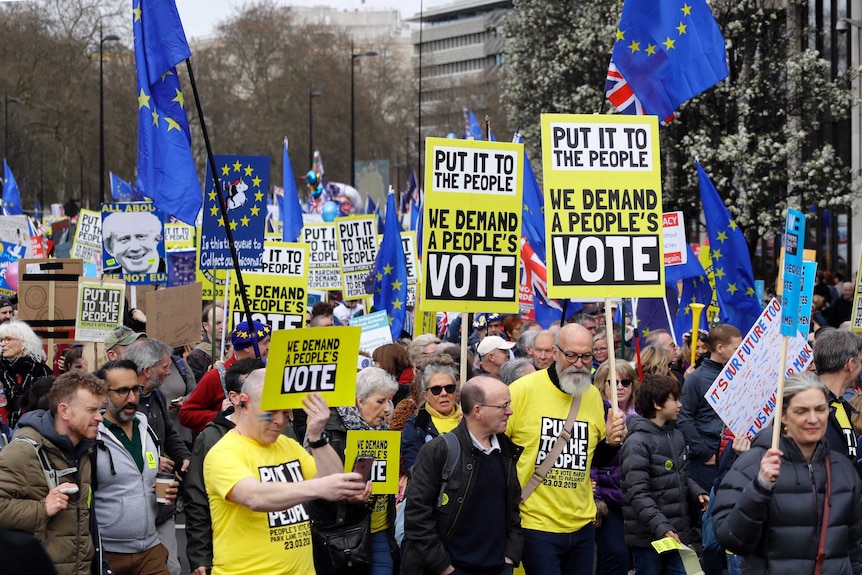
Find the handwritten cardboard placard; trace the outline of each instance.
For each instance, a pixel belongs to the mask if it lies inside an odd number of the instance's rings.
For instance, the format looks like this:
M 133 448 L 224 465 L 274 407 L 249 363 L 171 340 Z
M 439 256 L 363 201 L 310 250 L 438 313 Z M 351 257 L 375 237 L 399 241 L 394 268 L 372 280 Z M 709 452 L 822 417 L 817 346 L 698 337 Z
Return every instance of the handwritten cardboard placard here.
M 202 287 L 200 282 L 192 284 L 153 291 L 146 294 L 147 332 L 148 336 L 162 341 L 172 347 L 178 347 L 188 344 L 196 345 L 201 339 L 201 318 L 200 303 L 202 299 Z

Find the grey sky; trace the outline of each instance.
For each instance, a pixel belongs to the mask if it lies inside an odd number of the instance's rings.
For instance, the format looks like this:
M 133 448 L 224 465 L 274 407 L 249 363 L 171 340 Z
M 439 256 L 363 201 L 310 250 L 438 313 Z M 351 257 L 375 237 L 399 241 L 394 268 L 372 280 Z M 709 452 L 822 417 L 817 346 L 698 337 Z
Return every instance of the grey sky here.
M 243 0 L 177 0 L 177 5 L 187 37 L 191 39 L 204 37 L 213 33 L 217 24 L 237 12 L 237 8 L 243 6 Z M 408 18 L 418 13 L 420 9 L 420 0 L 351 0 L 278 0 L 280 4 L 304 6 L 326 5 L 341 10 L 358 11 L 398 9 L 404 18 Z M 424 9 L 449 2 L 445 0 L 424 0 Z

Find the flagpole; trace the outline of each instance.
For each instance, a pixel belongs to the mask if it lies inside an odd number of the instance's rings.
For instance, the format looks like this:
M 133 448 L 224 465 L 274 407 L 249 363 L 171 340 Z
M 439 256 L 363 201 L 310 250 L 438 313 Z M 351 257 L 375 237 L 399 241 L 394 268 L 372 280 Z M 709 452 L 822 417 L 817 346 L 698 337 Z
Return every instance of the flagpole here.
M 253 319 L 249 300 L 242 277 L 237 250 L 235 246 L 232 233 L 227 217 L 225 202 L 223 197 L 210 140 L 208 134 L 192 67 L 191 59 L 187 57 L 186 61 L 190 82 L 194 96 L 200 124 L 205 144 L 215 192 L 218 196 L 218 205 L 220 210 L 236 276 L 239 291 L 247 319 L 256 358 L 261 356 L 258 346 L 258 340 L 253 328 Z M 213 285 L 215 290 L 215 281 Z

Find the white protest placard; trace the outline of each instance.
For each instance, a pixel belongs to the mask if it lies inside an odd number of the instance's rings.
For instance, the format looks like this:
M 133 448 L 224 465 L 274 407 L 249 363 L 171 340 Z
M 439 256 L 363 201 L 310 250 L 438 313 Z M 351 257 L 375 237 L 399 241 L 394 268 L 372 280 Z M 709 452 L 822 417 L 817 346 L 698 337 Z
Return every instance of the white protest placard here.
M 776 299 L 772 299 L 745 337 L 737 350 L 723 368 L 704 397 L 736 437 L 745 436 L 751 439 L 761 430 L 771 424 L 776 406 L 779 357 L 782 349 L 781 318 L 781 303 Z M 813 351 L 805 339 L 797 333 L 788 339 L 786 377 L 805 370 L 813 357 Z
M 70 257 L 76 259 L 81 259 L 85 262 L 92 262 L 96 264 L 99 271 L 101 271 L 102 253 L 102 215 L 98 212 L 87 210 L 81 210 L 78 216 L 78 220 L 72 247 Z
M 83 341 L 103 342 L 106 335 L 113 329 L 122 325 L 125 300 L 125 282 L 120 279 L 105 278 L 101 281 L 95 281 L 83 278 L 78 278 L 78 306 L 75 327 L 75 340 Z
M 683 211 L 671 212 L 663 213 L 663 233 L 664 255 L 664 265 L 667 266 L 679 265 L 687 263 L 687 258 L 688 252 L 685 232 Z
M 309 247 L 304 244 L 265 240 L 264 247 L 262 273 L 306 278 L 307 274 L 306 270 Z
M 342 295 L 344 300 L 362 299 L 368 296 L 365 287 L 365 280 L 373 269 L 378 250 L 376 234 L 376 217 L 372 215 L 339 217 L 335 220 L 338 254 L 342 279 Z
M 373 313 L 356 316 L 350 319 L 350 326 L 359 326 L 362 330 L 360 337 L 360 351 L 371 353 L 377 348 L 386 344 L 393 343 L 387 312 L 384 309 Z
M 0 241 L 12 244 L 26 246 L 26 251 L 25 258 L 30 258 L 34 257 L 29 230 L 29 225 L 27 216 L 0 216 Z
M 309 277 L 308 288 L 314 290 L 338 290 L 342 287 L 335 224 L 319 221 L 304 222 L 301 235 L 301 241 L 309 245 Z

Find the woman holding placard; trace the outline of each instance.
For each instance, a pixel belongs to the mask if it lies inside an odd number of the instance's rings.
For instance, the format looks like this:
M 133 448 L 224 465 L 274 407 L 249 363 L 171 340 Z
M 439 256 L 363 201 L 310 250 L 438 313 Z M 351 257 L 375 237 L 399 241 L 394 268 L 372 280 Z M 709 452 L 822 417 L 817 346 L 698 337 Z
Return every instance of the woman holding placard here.
M 318 575 L 349 573 L 375 575 L 393 575 L 398 550 L 394 540 L 395 505 L 393 495 L 376 495 L 369 498 L 368 504 L 331 503 L 319 500 L 307 505 L 312 516 L 315 568 Z M 387 419 L 392 411 L 391 398 L 398 388 L 398 383 L 385 371 L 376 367 L 369 367 L 358 372 L 356 380 L 356 406 L 331 408 L 331 416 L 325 427 L 325 432 L 333 448 L 344 461 L 348 431 L 388 430 Z M 337 550 L 330 550 L 330 545 L 335 539 L 324 545 L 325 534 L 360 524 L 369 536 L 363 544 L 370 553 L 370 564 L 356 565 L 349 569 L 338 568 Z M 344 520 L 339 523 L 339 516 Z
M 780 420 L 783 430 L 778 449 L 771 448 L 772 432 L 764 432 L 755 437 L 750 450 L 739 457 L 718 488 L 713 516 L 713 524 L 719 540 L 728 550 L 743 556 L 747 573 L 862 574 L 862 484 L 852 462 L 847 458 L 831 452 L 825 439 L 829 415 L 828 390 L 814 373 L 803 372 L 786 379 L 783 396 L 784 408 Z

